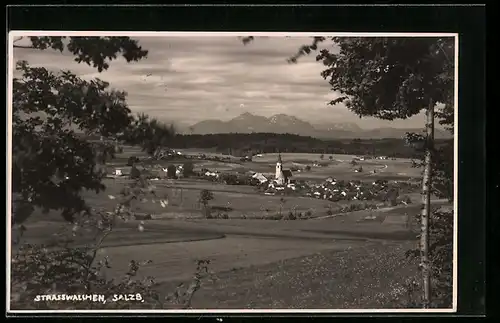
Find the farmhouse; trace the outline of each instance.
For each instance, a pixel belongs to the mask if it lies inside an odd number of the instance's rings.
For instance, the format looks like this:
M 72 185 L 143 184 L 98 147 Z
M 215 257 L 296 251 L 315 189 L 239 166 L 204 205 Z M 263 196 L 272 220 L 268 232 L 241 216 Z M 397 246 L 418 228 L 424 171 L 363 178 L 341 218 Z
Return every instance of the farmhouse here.
M 259 181 L 261 184 L 267 182 L 268 180 L 263 174 L 259 173 L 255 173 L 252 177 L 253 178 L 259 180 Z
M 291 170 L 284 170 L 282 167 L 282 163 L 281 154 L 278 154 L 278 159 L 276 165 L 276 170 L 275 181 L 277 185 L 282 186 L 289 184 L 292 176 L 293 176 Z

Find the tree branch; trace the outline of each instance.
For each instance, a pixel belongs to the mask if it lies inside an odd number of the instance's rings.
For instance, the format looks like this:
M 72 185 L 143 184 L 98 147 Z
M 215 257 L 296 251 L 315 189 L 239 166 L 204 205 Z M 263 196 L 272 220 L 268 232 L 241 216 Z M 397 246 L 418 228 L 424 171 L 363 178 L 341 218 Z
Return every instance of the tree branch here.
M 29 49 L 35 49 L 35 47 L 31 46 L 17 45 L 13 45 L 14 48 L 18 48 Z
M 452 64 L 451 59 L 450 61 L 449 57 L 442 46 L 438 41 L 437 44 L 439 48 L 443 53 L 445 57 L 445 58 L 448 62 L 448 63 Z

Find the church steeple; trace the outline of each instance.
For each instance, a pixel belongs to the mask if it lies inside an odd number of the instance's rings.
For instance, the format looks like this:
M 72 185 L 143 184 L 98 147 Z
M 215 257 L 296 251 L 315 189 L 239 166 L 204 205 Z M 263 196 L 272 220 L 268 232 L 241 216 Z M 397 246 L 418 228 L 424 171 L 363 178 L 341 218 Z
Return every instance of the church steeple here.
M 285 181 L 285 178 L 283 173 L 282 164 L 281 154 L 279 152 L 278 155 L 278 159 L 276 165 L 276 173 L 275 177 L 276 179 L 276 183 L 279 185 L 284 185 Z

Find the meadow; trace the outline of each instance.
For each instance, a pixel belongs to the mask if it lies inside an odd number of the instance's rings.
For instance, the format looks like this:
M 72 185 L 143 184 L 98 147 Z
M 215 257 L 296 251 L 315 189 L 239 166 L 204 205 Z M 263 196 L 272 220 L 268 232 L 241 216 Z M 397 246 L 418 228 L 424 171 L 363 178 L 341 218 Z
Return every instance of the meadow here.
M 405 262 L 401 246 L 415 243 L 416 237 L 402 214 L 414 216 L 419 210 L 417 205 L 392 207 L 328 215 L 329 208 L 354 202 L 348 201 L 333 202 L 314 198 L 265 195 L 252 186 L 223 184 L 194 178 L 152 180 L 158 198 L 168 200 L 168 205 L 146 201 L 134 201 L 133 208 L 136 213 L 153 215 L 150 220 L 132 220 L 120 224 L 104 243 L 100 255 L 109 257 L 113 265 L 108 273 L 111 277 L 123 274 L 130 259 L 153 261 L 141 269 L 141 275 L 155 277 L 165 291 L 181 281 L 188 281 L 193 274 L 196 259 L 209 259 L 215 279 L 203 282 L 201 289 L 193 301 L 193 308 L 315 308 L 392 307 L 396 306 L 389 298 L 391 277 L 396 277 L 399 284 L 415 275 L 412 265 Z M 332 155 L 331 162 L 326 155 L 324 162 L 329 166 L 313 167 L 320 155 L 306 154 L 282 154 L 285 169 L 294 165 L 311 165 L 311 171 L 293 174 L 295 178 L 322 181 L 328 177 L 351 180 L 373 181 L 379 178 L 397 180 L 418 179 L 418 170 L 411 168 L 411 161 L 404 159 L 359 161 L 367 171 L 355 174 L 350 163 L 354 156 Z M 227 162 L 193 159 L 195 171 L 205 168 L 210 170 L 273 173 L 277 154 L 265 154 L 246 163 L 234 158 Z M 57 230 L 71 229 L 56 212 L 45 214 L 37 211 L 26 223 L 25 241 L 33 243 L 47 243 Z M 123 178 L 105 179 L 106 191 L 99 194 L 84 192 L 85 199 L 95 208 L 111 211 L 116 204 L 121 189 L 132 180 Z M 215 198 L 209 202 L 212 207 L 226 208 L 228 219 L 206 219 L 200 210 L 199 195 L 202 190 L 210 190 Z M 311 213 L 310 219 L 291 221 L 264 221 L 259 219 L 281 212 L 285 213 L 292 209 Z M 138 148 L 127 147 L 106 168 L 127 170 L 126 161 L 131 156 L 146 157 Z M 170 164 L 180 165 L 187 160 L 153 161 L 163 168 Z M 182 153 L 196 155 L 210 152 L 192 149 Z M 385 297 L 380 303 L 366 300 L 381 294 Z M 389 259 L 392 267 L 378 270 Z M 86 238 L 81 238 L 74 243 L 80 245 L 87 242 Z M 330 265 L 338 266 L 334 274 L 328 271 Z M 373 286 L 360 291 L 366 277 L 366 286 Z M 335 296 L 328 301 L 330 291 L 335 291 Z M 377 173 L 370 173 L 370 169 L 379 169 Z M 354 290 L 347 288 L 353 284 L 357 284 Z M 386 221 L 389 216 L 396 221 Z M 143 227 L 140 233 L 137 226 Z

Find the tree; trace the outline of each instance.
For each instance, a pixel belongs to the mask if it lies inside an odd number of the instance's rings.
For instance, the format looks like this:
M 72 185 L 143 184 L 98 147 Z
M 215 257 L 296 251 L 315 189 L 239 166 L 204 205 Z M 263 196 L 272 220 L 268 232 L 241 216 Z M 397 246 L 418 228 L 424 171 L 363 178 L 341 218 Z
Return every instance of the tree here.
M 424 109 L 427 115 L 425 141 L 425 164 L 422 189 L 423 193 L 421 221 L 421 243 L 423 282 L 424 287 L 423 308 L 429 307 L 431 294 L 429 256 L 429 233 L 430 201 L 432 177 L 432 156 L 434 140 L 434 129 L 435 107 L 437 103 L 443 103 L 442 116 L 448 116 L 453 109 L 454 85 L 454 38 L 423 38 L 409 37 L 405 38 L 371 37 L 356 38 L 352 37 L 331 37 L 331 41 L 339 47 L 339 53 L 334 53 L 326 49 L 321 50 L 315 60 L 322 61 L 326 68 L 322 73 L 323 78 L 328 80 L 332 90 L 340 93 L 340 97 L 329 103 L 333 105 L 343 103 L 350 110 L 361 117 L 370 116 L 386 120 L 405 119 L 419 113 Z M 302 47 L 297 54 L 291 58 L 289 62 L 296 62 L 299 57 L 317 49 L 317 44 L 327 39 L 323 37 L 315 37 L 312 45 Z M 451 122 L 445 118 L 444 122 Z
M 150 155 L 154 155 L 158 148 L 165 148 L 175 134 L 175 130 L 173 125 L 168 125 L 160 121 L 145 114 L 138 114 L 136 118 L 130 123 L 125 131 L 121 134 L 119 138 L 124 141 L 133 145 L 137 145 L 141 146 L 143 151 Z
M 167 177 L 170 178 L 176 178 L 176 169 L 175 165 L 169 165 L 167 168 Z
M 127 166 L 134 166 L 134 164 L 139 162 L 140 161 L 138 157 L 134 156 L 130 156 L 127 161 Z
M 333 160 L 333 156 L 329 156 L 329 160 L 332 161 Z
M 184 177 L 188 177 L 192 175 L 194 171 L 194 166 L 193 162 L 187 162 L 183 164 L 183 173 Z
M 279 206 L 280 204 L 279 211 L 279 215 L 281 218 L 282 214 L 282 211 L 285 205 L 286 201 L 283 197 L 278 201 L 280 202 Z
M 424 110 L 427 117 L 424 140 L 424 172 L 422 189 L 421 240 L 421 264 L 424 288 L 423 307 L 428 308 L 430 304 L 430 268 L 428 256 L 429 248 L 429 232 L 430 200 L 431 195 L 434 134 L 434 120 L 435 116 L 441 119 L 441 124 L 452 124 L 454 91 L 454 38 L 408 37 L 330 37 L 329 39 L 338 49 L 338 53 L 324 48 L 315 58 L 327 67 L 320 75 L 329 82 L 332 91 L 339 93 L 339 97 L 331 101 L 331 105 L 342 103 L 350 110 L 361 117 L 370 116 L 386 120 L 405 119 L 415 115 Z M 312 44 L 302 46 L 297 53 L 289 59 L 289 63 L 296 63 L 299 58 L 318 49 L 318 44 L 328 39 L 324 37 L 314 37 Z M 254 38 L 250 36 L 243 39 L 244 44 L 251 42 Z M 439 102 L 444 106 L 435 114 L 435 107 Z
M 74 37 L 57 36 L 53 37 L 28 37 L 32 45 L 17 45 L 16 43 L 24 38 L 22 36 L 14 41 L 14 48 L 23 48 L 44 50 L 49 49 L 61 51 L 62 53 L 65 49 L 75 55 L 75 61 L 79 63 L 83 62 L 90 66 L 96 67 L 99 72 L 109 69 L 109 61 L 116 59 L 119 54 L 128 62 L 137 61 L 147 57 L 148 51 L 143 49 L 139 46 L 137 41 L 133 40 L 128 37 Z
M 205 189 L 200 192 L 199 201 L 203 206 L 205 210 L 206 208 L 207 210 L 209 201 L 210 201 L 214 199 L 214 196 L 212 192 L 208 190 Z
M 136 179 L 140 178 L 141 174 L 140 170 L 134 165 L 133 165 L 131 169 L 130 176 L 131 179 Z
M 142 175 L 122 190 L 120 201 L 112 212 L 90 209 L 79 193 L 83 190 L 92 190 L 98 192 L 105 188 L 101 181 L 103 175 L 96 166 L 112 157 L 108 141 L 90 142 L 91 137 L 112 138 L 127 136 L 126 132 L 134 129 L 130 125 L 134 119 L 125 102 L 126 93 L 110 90 L 108 83 L 99 79 L 85 81 L 68 71 L 54 73 L 42 67 L 32 67 L 26 62 L 18 62 L 17 69 L 23 75 L 13 81 L 12 179 L 13 193 L 13 223 L 23 222 L 33 211 L 35 206 L 41 207 L 44 211 L 61 210 L 65 219 L 73 222 L 72 237 L 55 243 L 48 249 L 46 245 L 27 244 L 14 251 L 11 263 L 13 304 L 16 297 L 29 308 L 53 309 L 54 303 L 47 302 L 33 303 L 33 297 L 43 291 L 54 295 L 63 291 L 75 294 L 90 293 L 105 295 L 131 293 L 137 293 L 162 307 L 164 303 L 152 288 L 156 285 L 153 278 L 134 279 L 142 263 L 132 260 L 123 280 L 114 278 L 108 279 L 102 269 L 110 267 L 106 258 L 99 262 L 97 256 L 104 240 L 112 230 L 118 217 L 129 220 L 133 214 L 130 203 L 134 200 L 145 202 L 146 193 L 157 199 L 154 188 Z M 21 48 L 68 50 L 74 54 L 76 62 L 84 62 L 97 68 L 99 72 L 108 68 L 108 62 L 121 54 L 128 62 L 140 60 L 148 53 L 127 37 L 41 37 L 30 37 L 31 46 L 13 46 Z M 179 294 L 187 298 L 186 303 L 177 305 L 189 308 L 193 293 L 200 287 L 201 272 L 207 270 L 208 261 L 200 260 L 193 281 L 184 293 L 178 287 L 171 300 L 179 304 Z M 94 236 L 93 243 L 77 246 L 71 243 L 78 232 Z M 87 305 L 91 308 L 97 305 L 89 302 L 68 305 L 71 310 Z M 118 308 L 131 306 L 115 303 Z
M 107 145 L 100 143 L 91 143 L 85 138 L 94 135 L 107 137 L 116 135 L 126 130 L 133 119 L 126 103 L 126 93 L 109 89 L 109 83 L 97 78 L 91 81 L 84 80 L 69 71 L 52 72 L 43 67 L 32 67 L 25 60 L 16 63 L 16 70 L 20 72 L 21 76 L 13 80 L 12 127 L 12 190 L 19 203 L 39 207 L 45 212 L 52 210 L 62 210 L 62 215 L 66 220 L 71 221 L 75 213 L 89 208 L 79 194 L 83 189 L 99 192 L 105 188 L 101 181 L 104 175 L 97 167 L 98 162 L 105 162 L 108 158 L 106 150 L 99 158 L 98 151 Z M 125 37 L 28 37 L 31 45 L 25 46 L 14 44 L 14 48 L 49 49 L 61 51 L 67 50 L 75 55 L 75 61 L 85 63 L 96 68 L 100 72 L 109 68 L 109 62 L 120 55 L 128 62 L 137 61 L 147 56 L 147 51 L 142 49 L 135 40 Z M 32 212 L 17 213 L 13 208 L 13 223 L 23 222 Z M 43 172 L 39 169 L 43 164 Z

